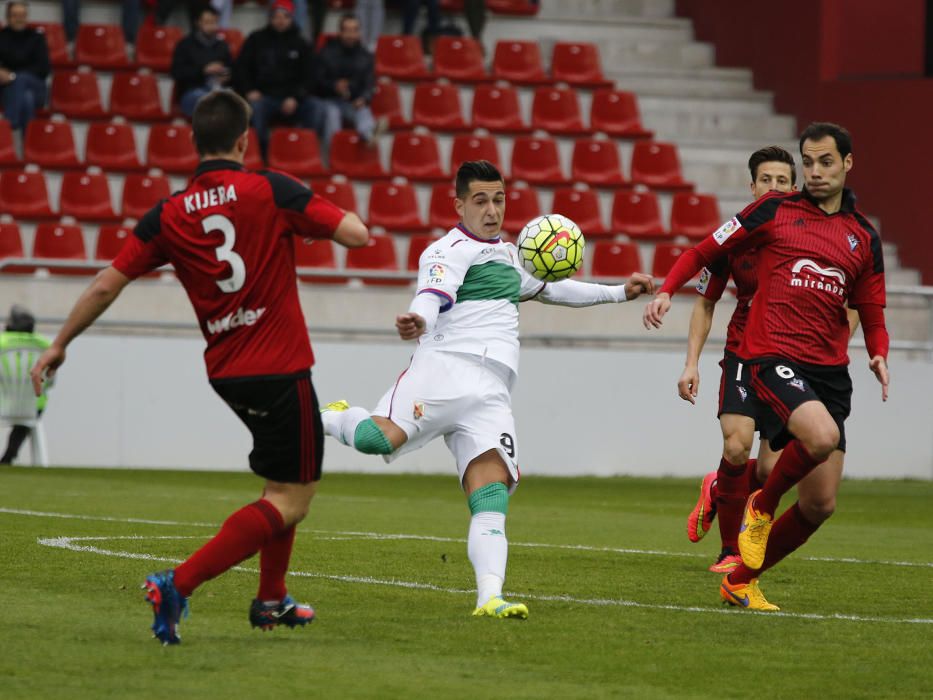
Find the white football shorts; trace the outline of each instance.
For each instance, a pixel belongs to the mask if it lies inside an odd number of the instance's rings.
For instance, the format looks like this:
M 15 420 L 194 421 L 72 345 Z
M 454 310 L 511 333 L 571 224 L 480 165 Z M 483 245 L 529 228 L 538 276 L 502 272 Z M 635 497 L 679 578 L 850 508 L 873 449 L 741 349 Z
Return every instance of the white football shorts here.
M 449 352 L 416 352 L 409 366 L 380 400 L 371 414 L 389 418 L 407 434 L 408 441 L 392 454 L 384 457 L 388 463 L 401 455 L 420 448 L 439 436 L 443 436 L 448 448 L 455 458 L 461 483 L 467 466 L 473 459 L 491 449 L 498 450 L 512 477 L 511 491 L 519 481 L 517 444 L 510 392 L 515 376 L 505 364 L 474 355 Z

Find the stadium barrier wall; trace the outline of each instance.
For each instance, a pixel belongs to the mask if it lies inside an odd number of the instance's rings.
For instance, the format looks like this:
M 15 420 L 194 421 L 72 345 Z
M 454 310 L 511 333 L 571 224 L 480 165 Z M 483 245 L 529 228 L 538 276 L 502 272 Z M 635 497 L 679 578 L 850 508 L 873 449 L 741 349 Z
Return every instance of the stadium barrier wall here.
M 541 475 L 584 475 L 697 476 L 716 466 L 722 446 L 715 417 L 721 347 L 711 346 L 702 359 L 699 403 L 694 407 L 676 397 L 676 381 L 683 367 L 683 350 L 633 350 L 530 347 L 523 349 L 521 374 L 514 397 L 520 463 L 525 478 Z M 192 337 L 169 337 L 98 335 L 91 333 L 75 343 L 53 389 L 44 419 L 51 462 L 59 465 L 233 470 L 246 471 L 250 441 L 246 430 L 208 385 L 201 356 L 203 341 Z M 918 388 L 933 386 L 933 366 L 927 358 L 914 359 L 901 352 L 892 358 L 893 386 L 888 404 L 881 404 L 879 386 L 868 370 L 864 351 L 853 347 L 854 412 L 848 423 L 849 454 L 845 474 L 860 478 L 933 478 L 933 442 L 929 422 L 933 412 L 933 395 Z M 409 362 L 412 345 L 399 342 L 317 342 L 314 382 L 322 403 L 341 398 L 371 408 Z M 379 458 L 358 454 L 328 438 L 324 471 L 447 473 L 453 478 L 456 470 L 442 440 L 387 465 Z

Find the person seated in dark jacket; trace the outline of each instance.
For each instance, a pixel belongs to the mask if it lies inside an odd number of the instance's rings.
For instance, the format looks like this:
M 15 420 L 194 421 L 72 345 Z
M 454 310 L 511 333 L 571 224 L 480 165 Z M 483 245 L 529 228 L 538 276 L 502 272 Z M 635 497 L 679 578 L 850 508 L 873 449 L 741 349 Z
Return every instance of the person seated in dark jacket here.
M 271 121 L 275 118 L 297 123 L 300 127 L 314 129 L 322 139 L 326 108 L 322 101 L 312 95 L 312 50 L 310 45 L 299 33 L 293 19 L 294 4 L 289 0 L 276 0 L 270 6 L 269 24 L 249 35 L 234 66 L 234 76 L 238 91 L 246 97 L 252 108 L 251 124 L 256 130 L 264 158 L 267 150 Z
M 338 36 L 329 40 L 316 57 L 315 64 L 315 82 L 318 95 L 326 99 L 327 113 L 324 138 L 325 146 L 329 144 L 331 137 L 344 124 L 354 128 L 365 142 L 371 144 L 381 131 L 385 130 L 387 124 L 383 119 L 377 124 L 369 105 L 374 89 L 374 57 L 361 43 L 360 21 L 353 13 L 345 13 L 340 20 Z
M 0 30 L 0 94 L 5 116 L 12 128 L 25 130 L 27 124 L 34 117 L 36 110 L 44 106 L 47 94 L 46 79 L 50 72 L 49 55 L 44 35 L 27 26 L 28 12 L 26 3 L 13 0 L 6 5 L 6 18 L 7 26 Z
M 171 69 L 171 74 L 175 82 L 175 91 L 181 110 L 186 116 L 191 117 L 197 102 L 202 96 L 215 89 L 227 88 L 231 82 L 233 61 L 229 47 L 218 35 L 220 13 L 210 5 L 202 6 L 195 25 L 195 30 L 177 44 L 174 50 Z

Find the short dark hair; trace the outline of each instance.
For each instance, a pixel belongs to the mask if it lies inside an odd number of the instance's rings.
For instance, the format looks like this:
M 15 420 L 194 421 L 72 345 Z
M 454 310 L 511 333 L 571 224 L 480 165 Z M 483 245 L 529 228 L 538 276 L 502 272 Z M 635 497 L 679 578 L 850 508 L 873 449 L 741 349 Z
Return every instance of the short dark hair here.
M 796 184 L 796 165 L 793 156 L 785 149 L 776 145 L 772 145 L 760 149 L 754 152 L 750 157 L 748 162 L 748 166 L 752 182 L 756 182 L 757 178 L 758 169 L 760 165 L 766 162 L 778 162 L 788 164 L 790 167 L 792 184 Z
M 461 199 L 465 198 L 469 192 L 470 185 L 472 181 L 493 182 L 504 181 L 503 177 L 495 165 L 485 160 L 480 160 L 476 161 L 466 161 L 461 164 L 457 172 L 455 185 L 457 197 Z
M 833 138 L 840 156 L 844 158 L 852 152 L 852 141 L 850 133 L 843 127 L 837 124 L 829 122 L 812 122 L 805 128 L 800 137 L 799 146 L 801 154 L 803 153 L 803 147 L 806 140 L 820 140 L 828 136 Z
M 6 325 L 6 330 L 12 332 L 33 333 L 35 325 L 35 318 L 31 312 L 21 305 L 16 304 L 11 307 Z
M 205 13 L 211 14 L 217 18 L 221 17 L 220 16 L 220 11 L 210 4 L 209 3 L 205 3 L 198 8 L 195 16 L 197 20 L 201 19 Z
M 217 90 L 206 95 L 197 102 L 192 117 L 192 123 L 195 146 L 200 156 L 215 154 L 228 153 L 233 150 L 235 142 L 248 128 L 250 113 L 250 106 L 240 95 L 228 90 Z
M 359 22 L 358 16 L 353 12 L 345 12 L 339 17 L 338 27 L 341 31 L 345 22 L 350 20 Z

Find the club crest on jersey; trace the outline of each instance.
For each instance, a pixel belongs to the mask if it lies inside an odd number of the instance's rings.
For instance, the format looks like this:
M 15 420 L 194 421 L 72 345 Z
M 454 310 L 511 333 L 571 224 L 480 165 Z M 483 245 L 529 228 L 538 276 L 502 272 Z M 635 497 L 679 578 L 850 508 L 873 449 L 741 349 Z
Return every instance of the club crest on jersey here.
M 713 237 L 717 244 L 722 245 L 741 227 L 741 225 L 737 218 L 733 217 L 734 218 L 725 223 L 713 233 Z
M 808 259 L 799 259 L 793 266 L 791 271 L 790 286 L 799 287 L 820 291 L 825 291 L 843 297 L 845 293 L 845 285 L 846 279 L 844 271 L 836 267 L 828 267 L 824 268 L 812 260 Z
M 696 290 L 700 293 L 704 295 L 707 290 L 711 279 L 711 274 L 708 268 L 704 267 L 702 271 L 698 282 L 696 286 Z
M 437 285 L 442 284 L 446 273 L 446 269 L 443 264 L 435 263 L 428 268 L 428 284 L 433 285 Z
M 746 401 L 748 394 L 746 388 L 742 386 L 737 386 L 737 389 L 743 403 Z
M 850 251 L 854 252 L 858 246 L 859 242 L 857 238 L 854 234 L 850 232 L 847 236 L 850 248 Z
M 425 409 L 424 403 L 415 401 L 413 407 L 413 418 L 416 420 L 420 419 L 424 417 Z
M 803 379 L 796 377 L 788 382 L 788 385 L 792 387 L 797 389 L 802 392 L 805 391 L 805 385 Z

